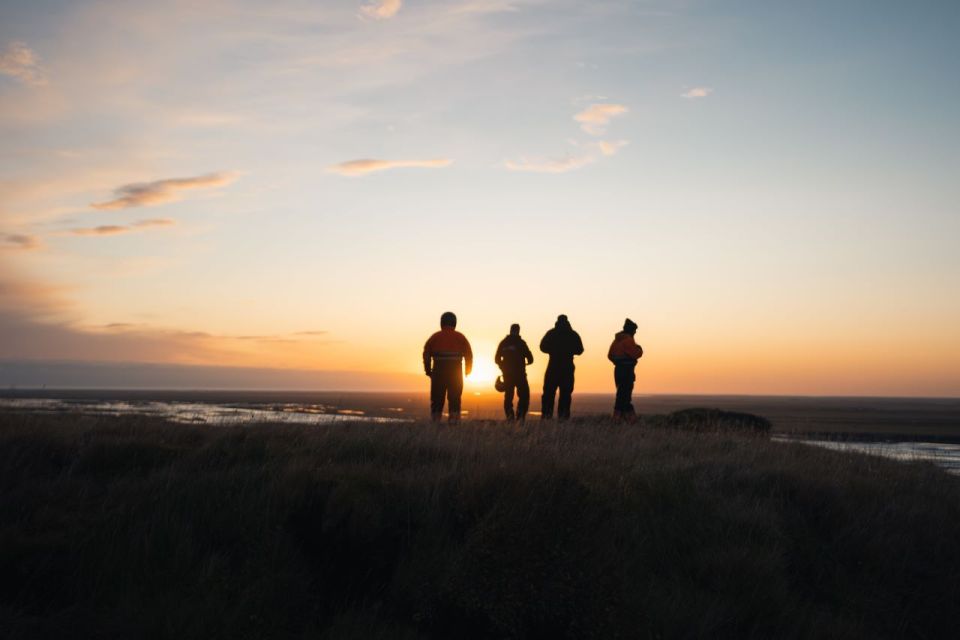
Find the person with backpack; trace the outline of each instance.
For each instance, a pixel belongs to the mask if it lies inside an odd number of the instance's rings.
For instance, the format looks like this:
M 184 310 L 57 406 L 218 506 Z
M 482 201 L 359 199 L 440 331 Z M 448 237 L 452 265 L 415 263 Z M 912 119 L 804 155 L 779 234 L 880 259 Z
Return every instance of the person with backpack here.
M 557 413 L 558 419 L 563 420 L 569 419 L 574 383 L 574 357 L 583 353 L 584 349 L 579 334 L 573 330 L 566 315 L 559 315 L 554 328 L 547 331 L 540 343 L 540 350 L 550 356 L 544 378 L 541 419 L 549 419 L 553 417 L 554 404 L 558 390 Z
M 632 402 L 632 394 L 635 382 L 635 368 L 638 361 L 643 355 L 643 350 L 635 341 L 634 337 L 639 326 L 628 317 L 624 323 L 623 330 L 616 334 L 608 352 L 608 358 L 614 365 L 614 379 L 616 386 L 616 396 L 614 408 L 614 417 L 618 419 L 631 420 L 635 418 L 635 412 Z
M 526 371 L 526 367 L 534 362 L 533 356 L 527 344 L 520 336 L 520 324 L 511 324 L 510 332 L 499 344 L 494 357 L 495 362 L 501 370 L 504 395 L 504 409 L 507 420 L 517 420 L 523 423 L 529 406 L 530 392 Z M 515 389 L 517 397 L 516 415 L 514 411 L 513 402 Z

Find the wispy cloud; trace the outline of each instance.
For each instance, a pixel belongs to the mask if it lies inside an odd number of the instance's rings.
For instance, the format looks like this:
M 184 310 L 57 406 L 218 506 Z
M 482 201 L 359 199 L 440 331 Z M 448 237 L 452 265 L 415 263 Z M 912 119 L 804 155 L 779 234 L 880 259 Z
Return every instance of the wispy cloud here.
M 570 143 L 580 149 L 581 153 L 555 158 L 522 158 L 518 160 L 508 160 L 503 164 L 508 170 L 543 173 L 563 173 L 579 169 L 596 162 L 598 159 L 614 155 L 629 142 L 625 140 L 612 141 L 604 140 L 583 144 L 575 140 L 569 140 Z M 592 135 L 600 135 L 604 133 L 612 118 L 627 112 L 628 108 L 624 105 L 604 103 L 596 103 L 574 115 L 574 120 L 580 123 L 583 130 Z
M 229 172 L 223 172 L 191 177 L 167 179 L 150 182 L 129 184 L 121 186 L 114 190 L 115 199 L 103 202 L 90 204 L 94 208 L 100 210 L 113 210 L 144 206 L 149 206 L 178 201 L 181 192 L 187 190 L 220 187 L 230 184 L 237 178 L 237 174 Z
M 367 17 L 379 20 L 388 19 L 394 17 L 400 10 L 402 6 L 402 0 L 377 0 L 377 1 L 369 3 L 361 7 L 362 14 Z
M 10 250 L 28 251 L 38 249 L 43 245 L 37 236 L 25 234 L 18 234 L 0 233 L 0 248 Z
M 620 149 L 628 144 L 628 141 L 624 140 L 619 140 L 615 141 L 598 141 L 598 147 L 601 153 L 605 156 L 614 156 Z
M 404 160 L 358 159 L 329 166 L 326 171 L 345 176 L 360 176 L 375 172 L 398 168 L 441 168 L 449 166 L 454 161 L 450 159 Z
M 71 235 L 84 236 L 102 236 L 117 235 L 129 232 L 130 228 L 126 226 L 118 225 L 100 225 L 100 226 L 88 228 L 75 228 L 70 231 Z
M 6 75 L 15 78 L 24 84 L 38 86 L 46 84 L 47 80 L 43 69 L 35 52 L 24 43 L 19 41 L 10 43 L 0 55 L 0 74 Z
M 524 158 L 517 161 L 513 161 L 509 160 L 505 162 L 505 167 L 510 170 L 515 171 L 543 173 L 563 173 L 581 168 L 594 162 L 595 158 L 589 155 L 582 155 L 551 159 L 530 159 Z
M 681 96 L 685 98 L 692 99 L 704 98 L 710 95 L 713 91 L 713 89 L 709 87 L 693 87 L 681 94 Z
M 515 0 L 468 0 L 451 6 L 450 11 L 456 14 L 487 14 L 496 13 L 515 12 L 520 10 L 520 8 Z
M 594 135 L 603 135 L 612 118 L 627 113 L 628 109 L 625 105 L 606 103 L 599 103 L 591 105 L 574 116 L 574 120 L 580 123 L 582 129 L 589 134 Z
M 148 219 L 135 222 L 129 225 L 103 225 L 87 228 L 75 228 L 70 231 L 71 235 L 82 236 L 104 236 L 119 235 L 152 228 L 171 226 L 176 224 L 175 220 L 163 218 L 158 219 Z

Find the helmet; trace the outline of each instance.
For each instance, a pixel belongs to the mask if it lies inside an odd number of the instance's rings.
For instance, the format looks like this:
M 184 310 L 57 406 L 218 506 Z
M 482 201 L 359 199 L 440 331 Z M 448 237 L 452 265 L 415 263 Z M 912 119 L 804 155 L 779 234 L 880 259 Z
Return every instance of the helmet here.
M 495 390 L 502 393 L 505 392 L 505 385 L 500 375 L 496 379 L 494 384 Z

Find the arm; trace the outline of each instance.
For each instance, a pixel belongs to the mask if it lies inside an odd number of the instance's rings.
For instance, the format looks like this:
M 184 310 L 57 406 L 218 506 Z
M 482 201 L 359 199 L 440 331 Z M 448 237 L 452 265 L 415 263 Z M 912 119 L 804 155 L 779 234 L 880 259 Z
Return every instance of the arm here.
M 551 344 L 552 330 L 548 330 L 542 339 L 539 346 L 541 352 L 549 354 L 551 350 L 552 345 Z
M 631 341 L 632 345 L 632 349 L 631 356 L 638 360 L 643 357 L 643 350 L 641 346 L 637 344 L 632 338 Z
M 431 339 L 428 339 L 424 346 L 423 354 L 423 362 L 425 374 L 428 376 L 431 376 L 431 358 L 432 352 L 431 343 Z
M 615 349 L 617 342 L 616 337 L 611 344 L 607 355 L 609 361 L 616 363 L 615 354 Z
M 503 359 L 502 350 L 503 352 L 504 341 L 501 341 L 498 346 L 494 357 L 494 361 L 497 366 L 502 368 Z
M 473 357 L 472 350 L 468 340 L 464 336 L 463 341 L 463 352 L 465 364 L 465 373 L 468 377 L 472 371 Z
M 574 355 L 580 355 L 584 352 L 584 348 L 580 337 L 578 333 L 574 332 L 575 342 L 575 346 Z
M 523 342 L 524 348 L 524 356 L 527 365 L 531 365 L 534 361 L 533 355 L 525 341 Z

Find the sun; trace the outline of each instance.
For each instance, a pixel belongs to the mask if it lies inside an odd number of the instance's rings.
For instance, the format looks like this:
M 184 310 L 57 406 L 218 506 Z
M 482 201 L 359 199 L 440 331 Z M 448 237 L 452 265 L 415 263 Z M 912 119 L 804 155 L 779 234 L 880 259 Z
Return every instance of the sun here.
M 467 377 L 467 381 L 473 386 L 492 385 L 496 377 L 501 374 L 499 370 L 492 361 L 485 359 L 476 359 L 473 364 L 472 373 Z

